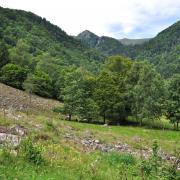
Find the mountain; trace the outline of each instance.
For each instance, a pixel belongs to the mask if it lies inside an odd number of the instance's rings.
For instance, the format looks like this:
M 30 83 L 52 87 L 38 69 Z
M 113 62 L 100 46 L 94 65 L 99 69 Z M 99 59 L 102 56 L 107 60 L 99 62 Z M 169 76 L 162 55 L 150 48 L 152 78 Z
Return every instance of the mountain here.
M 179 21 L 174 24 L 161 32 L 155 37 L 150 40 L 138 48 L 138 51 L 136 55 L 136 59 L 141 59 L 141 60 L 145 59 L 149 61 L 155 65 L 157 69 L 163 76 L 167 78 L 172 76 L 172 75 L 176 73 L 180 73 L 180 21 Z
M 103 36 L 99 37 L 93 33 L 88 31 L 84 31 L 77 36 L 77 39 L 81 40 L 85 44 L 101 52 L 106 55 L 122 55 L 130 57 L 137 60 L 147 60 L 155 65 L 156 69 L 166 78 L 170 77 L 174 74 L 180 72 L 180 20 L 174 24 L 161 32 L 154 38 L 140 39 L 123 39 L 119 40 L 112 38 Z
M 110 37 L 104 36 L 102 36 L 100 37 L 93 33 L 87 30 L 85 30 L 76 37 L 76 39 L 78 39 L 84 44 L 88 46 L 97 50 L 107 56 L 111 55 L 115 55 L 120 54 L 126 56 L 128 56 L 130 53 L 129 49 L 132 47 L 125 46 L 118 40 Z
M 95 34 L 87 30 L 84 31 L 77 36 L 77 39 L 82 40 L 80 41 L 92 48 L 95 48 L 96 44 L 98 43 L 99 37 Z
M 0 42 L 5 43 L 9 51 L 10 57 L 11 62 L 19 64 L 20 62 L 16 61 L 14 56 L 15 52 L 20 51 L 21 53 L 25 53 L 27 57 L 31 57 L 29 61 L 33 61 L 33 66 L 37 65 L 39 61 L 39 57 L 45 54 L 45 53 L 55 60 L 57 64 L 64 66 L 72 65 L 81 66 L 85 66 L 90 69 L 94 69 L 95 64 L 99 64 L 104 58 L 104 56 L 98 52 L 89 48 L 83 44 L 78 40 L 68 35 L 61 29 L 57 26 L 52 24 L 44 18 L 42 18 L 30 12 L 19 10 L 14 10 L 0 7 Z M 30 67 L 30 64 L 26 64 L 26 66 Z M 20 57 L 23 58 L 24 54 Z
M 120 42 L 124 45 L 139 45 L 144 44 L 144 43 L 149 41 L 151 38 L 138 39 L 134 39 L 122 38 L 124 39 L 119 39 Z

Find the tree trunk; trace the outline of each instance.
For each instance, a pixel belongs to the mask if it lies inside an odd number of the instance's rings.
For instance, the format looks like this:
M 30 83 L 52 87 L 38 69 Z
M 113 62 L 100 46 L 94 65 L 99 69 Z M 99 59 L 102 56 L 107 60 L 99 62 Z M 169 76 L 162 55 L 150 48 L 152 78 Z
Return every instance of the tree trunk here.
M 103 121 L 104 119 L 104 125 L 106 122 L 106 116 L 104 112 Z
M 6 116 L 6 110 L 4 105 L 3 107 L 3 117 L 5 120 Z
M 70 113 L 69 115 L 69 121 L 71 121 L 71 119 L 72 115 Z
M 179 122 L 177 120 L 177 131 L 179 128 Z
M 142 126 L 142 119 L 140 119 L 140 126 Z
M 29 103 L 31 107 L 32 98 L 32 95 L 33 94 L 29 93 Z

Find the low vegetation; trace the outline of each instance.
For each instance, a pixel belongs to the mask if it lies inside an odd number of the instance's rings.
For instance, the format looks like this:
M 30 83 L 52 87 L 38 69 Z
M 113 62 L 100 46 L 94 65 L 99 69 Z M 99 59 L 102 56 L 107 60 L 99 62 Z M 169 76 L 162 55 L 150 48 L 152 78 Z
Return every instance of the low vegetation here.
M 17 111 L 16 114 L 21 114 L 21 119 L 18 120 L 1 117 L 0 121 L 1 127 L 6 127 L 6 130 L 16 124 L 26 130 L 26 135 L 18 138 L 22 139 L 20 145 L 14 147 L 5 145 L 1 147 L 0 159 L 1 163 L 0 168 L 0 177 L 3 179 L 50 179 L 95 179 L 129 179 L 133 178 L 138 179 L 158 179 L 179 179 L 179 172 L 177 171 L 178 163 L 178 159 L 173 159 L 174 157 L 178 158 L 179 146 L 179 132 L 168 130 L 170 131 L 155 130 L 137 127 L 115 126 L 107 126 L 76 122 L 63 120 L 63 115 L 60 115 L 51 111 L 47 112 L 33 111 L 29 114 Z M 91 139 L 94 139 L 98 143 L 93 145 L 82 143 Z M 172 161 L 162 158 L 162 150 Z M 120 144 L 121 141 L 121 146 L 119 150 L 111 148 Z M 136 154 L 132 154 L 130 150 L 133 152 L 139 152 Z M 121 149 L 125 146 L 125 152 Z M 146 157 L 149 152 L 152 152 Z M 97 149 L 93 147 L 97 146 Z

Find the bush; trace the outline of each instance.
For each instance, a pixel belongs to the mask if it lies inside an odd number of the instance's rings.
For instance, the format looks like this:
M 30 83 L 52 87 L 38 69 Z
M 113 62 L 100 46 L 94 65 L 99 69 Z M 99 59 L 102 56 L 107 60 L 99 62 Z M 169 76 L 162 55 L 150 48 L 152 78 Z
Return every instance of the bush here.
M 141 172 L 141 176 L 143 180 L 145 176 L 151 179 L 161 179 L 174 180 L 179 179 L 180 175 L 178 172 L 177 168 L 177 164 L 176 162 L 171 164 L 172 163 L 167 163 L 167 162 L 162 160 L 158 153 L 159 147 L 156 141 L 154 141 L 152 149 L 153 149 L 153 153 L 151 157 L 149 159 L 145 160 L 143 159 L 141 162 L 140 166 Z
M 34 93 L 40 96 L 51 98 L 53 95 L 53 87 L 52 80 L 49 75 L 42 71 L 38 71 L 36 70 L 33 74 L 29 74 L 23 85 L 23 88 L 27 91 L 31 91 L 31 93 Z
M 53 108 L 53 112 L 60 113 L 64 113 L 64 108 L 60 106 L 55 107 Z
M 0 81 L 8 85 L 12 86 L 16 88 L 20 88 L 21 90 L 22 86 L 22 85 L 27 76 L 28 70 L 24 68 L 23 68 L 20 66 L 13 64 L 8 64 L 4 66 L 3 66 L 0 72 Z
M 109 164 L 114 165 L 120 164 L 129 165 L 135 165 L 136 161 L 135 159 L 132 155 L 128 154 L 121 154 L 115 153 L 111 153 L 107 156 Z
M 23 157 L 24 158 L 29 162 L 34 163 L 36 165 L 40 165 L 44 163 L 44 160 L 41 153 L 42 151 L 42 149 L 38 146 L 33 145 L 32 140 L 28 138 L 29 139 L 24 140 L 21 145 L 20 148 L 21 153 Z
M 0 162 L 11 162 L 12 158 L 11 154 L 10 153 L 10 149 L 6 147 L 2 147 L 2 149 L 0 149 Z

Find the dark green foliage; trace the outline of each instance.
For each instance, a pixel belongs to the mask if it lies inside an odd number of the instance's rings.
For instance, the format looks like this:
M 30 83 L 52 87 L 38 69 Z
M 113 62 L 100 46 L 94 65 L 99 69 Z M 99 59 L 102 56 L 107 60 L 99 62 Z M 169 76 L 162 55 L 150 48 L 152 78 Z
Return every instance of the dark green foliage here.
M 99 106 L 101 111 L 101 114 L 104 118 L 104 122 L 106 118 L 107 117 L 113 120 L 120 121 L 125 121 L 129 114 L 128 103 L 126 96 L 125 82 L 125 78 L 131 66 L 132 62 L 130 59 L 120 56 L 113 56 L 109 58 L 108 58 L 106 62 L 104 67 L 104 71 L 97 77 L 97 84 L 94 92 L 94 96 Z
M 0 72 L 0 81 L 6 84 L 14 87 L 22 89 L 22 85 L 27 76 L 28 70 L 20 66 L 12 64 L 8 64 L 4 66 L 3 66 Z
M 166 114 L 167 116 L 174 125 L 175 126 L 176 124 L 176 129 L 178 129 L 178 127 L 180 120 L 180 76 L 179 74 L 175 74 L 171 79 L 169 79 L 167 86 L 167 99 L 166 110 Z
M 88 121 L 94 120 L 98 115 L 98 111 L 99 109 L 96 103 L 93 99 L 92 94 L 93 94 L 94 86 L 95 81 L 90 73 L 85 70 L 80 68 L 70 73 L 68 73 L 65 79 L 65 87 L 63 90 L 64 110 L 69 116 L 69 120 L 73 114 L 78 115 L 82 120 L 85 119 Z
M 132 113 L 137 119 L 138 120 L 139 119 L 141 125 L 143 119 L 146 118 L 153 121 L 154 119 L 159 118 L 162 114 L 163 105 L 165 98 L 165 89 L 163 80 L 159 74 L 156 71 L 153 66 L 146 62 L 135 62 L 132 66 L 132 67 L 127 79 L 127 87 L 129 90 L 129 96 L 131 103 L 132 101 L 131 108 Z
M 64 108 L 60 106 L 55 107 L 53 108 L 53 112 L 60 113 L 64 113 Z
M 107 117 L 107 114 L 113 111 L 113 105 L 115 101 L 115 94 L 116 90 L 115 83 L 111 76 L 108 72 L 102 72 L 98 77 L 96 81 L 97 81 L 97 84 L 94 93 L 94 97 L 100 109 L 100 114 L 104 119 L 104 124 Z
M 157 70 L 166 78 L 170 77 L 174 74 L 180 72 L 180 62 L 179 64 L 180 58 L 179 52 L 180 36 L 180 21 L 178 21 L 178 22 L 161 32 L 154 38 L 152 39 L 141 47 L 139 49 L 136 57 L 141 60 L 145 59 L 154 64 Z
M 8 63 L 9 63 L 9 54 L 6 46 L 5 43 L 0 43 L 0 69 L 5 65 Z
M 85 65 L 90 67 L 91 62 L 95 60 L 98 65 L 98 61 L 102 61 L 104 57 L 100 53 L 96 52 L 98 55 L 93 57 L 93 52 L 89 52 L 92 56 L 87 56 L 84 52 L 90 50 L 81 43 L 81 42 L 68 35 L 58 27 L 52 24 L 46 20 L 32 13 L 18 10 L 14 10 L 2 8 L 0 10 L 1 34 L 6 44 L 8 44 L 8 48 L 14 52 L 19 51 L 19 49 L 23 49 L 20 53 L 26 53 L 29 57 L 30 55 L 35 57 L 42 54 L 43 52 L 47 52 L 56 59 L 59 59 L 59 64 L 64 65 L 73 65 L 71 64 L 80 65 Z M 13 18 L 11 18 L 10 14 L 13 14 Z M 22 58 L 25 56 L 23 54 Z
M 34 93 L 41 96 L 48 97 L 52 97 L 53 91 L 52 85 L 52 81 L 48 74 L 47 74 L 42 71 L 40 71 L 36 70 L 33 74 L 29 74 L 27 78 L 24 83 L 24 89 L 32 93 Z

